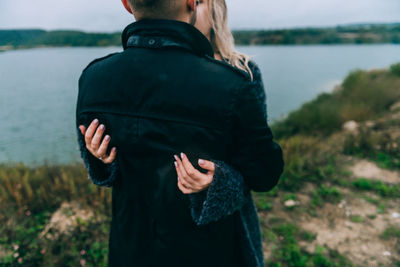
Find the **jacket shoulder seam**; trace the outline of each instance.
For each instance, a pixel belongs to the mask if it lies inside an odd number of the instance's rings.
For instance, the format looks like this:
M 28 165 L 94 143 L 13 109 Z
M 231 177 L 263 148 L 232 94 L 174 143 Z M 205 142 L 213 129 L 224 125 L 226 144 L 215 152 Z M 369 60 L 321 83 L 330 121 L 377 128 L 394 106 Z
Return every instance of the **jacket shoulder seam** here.
M 238 74 L 242 78 L 246 80 L 250 80 L 250 76 L 244 71 L 233 66 L 225 62 L 226 61 L 221 61 L 208 56 L 205 56 L 206 59 L 215 64 L 217 64 L 226 68 Z
M 106 59 L 120 53 L 121 52 L 116 52 L 109 54 L 105 56 L 98 58 L 97 58 L 93 60 L 84 68 L 82 72 L 84 72 L 91 66 L 95 63 Z

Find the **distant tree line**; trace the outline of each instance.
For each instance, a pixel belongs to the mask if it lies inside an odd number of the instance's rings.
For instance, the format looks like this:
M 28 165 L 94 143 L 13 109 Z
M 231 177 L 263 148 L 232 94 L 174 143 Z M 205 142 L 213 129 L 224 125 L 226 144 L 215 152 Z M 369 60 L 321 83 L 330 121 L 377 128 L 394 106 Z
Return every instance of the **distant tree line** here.
M 87 33 L 79 31 L 64 30 L 48 31 L 42 30 L 31 29 L 27 30 L 0 30 L 0 46 L 10 46 L 14 48 L 19 48 L 43 46 L 111 46 L 120 45 L 121 41 L 121 33 Z
M 375 24 L 355 25 L 339 26 L 332 28 L 305 28 L 293 29 L 271 30 L 248 31 L 248 30 L 234 32 L 234 36 L 237 44 L 248 45 L 267 45 L 272 44 L 279 45 L 312 44 L 359 44 L 382 43 L 389 43 L 400 44 L 400 23 L 395 24 Z
M 235 39 L 237 45 L 285 45 L 308 44 L 359 44 L 382 43 L 387 43 L 400 44 L 400 23 L 393 23 L 391 24 L 370 24 L 348 25 L 340 26 L 329 28 L 305 28 L 291 29 L 269 30 L 241 30 L 233 32 Z M 17 48 L 21 48 L 43 46 L 117 46 L 121 45 L 121 33 L 88 33 L 80 31 L 65 30 L 47 31 L 39 29 L 29 29 L 25 30 L 0 30 L 0 47 Z

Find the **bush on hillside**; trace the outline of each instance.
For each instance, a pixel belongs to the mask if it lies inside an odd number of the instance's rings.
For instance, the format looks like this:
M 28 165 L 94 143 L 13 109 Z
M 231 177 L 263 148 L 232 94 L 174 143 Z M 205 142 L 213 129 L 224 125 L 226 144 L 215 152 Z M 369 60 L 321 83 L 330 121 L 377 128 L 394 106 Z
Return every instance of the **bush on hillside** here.
M 324 136 L 341 129 L 342 125 L 347 121 L 352 120 L 359 121 L 372 120 L 382 115 L 382 113 L 389 111 L 392 104 L 400 100 L 400 76 L 393 76 L 388 71 L 382 70 L 365 71 L 361 70 L 354 70 L 345 78 L 342 84 L 342 89 L 331 93 L 322 93 L 317 98 L 302 105 L 300 109 L 293 111 L 284 119 L 276 122 L 271 126 L 274 133 L 278 138 L 287 137 L 298 134 Z
M 394 64 L 390 66 L 390 71 L 391 73 L 396 75 L 399 76 L 400 76 L 400 63 L 396 63 L 398 64 Z

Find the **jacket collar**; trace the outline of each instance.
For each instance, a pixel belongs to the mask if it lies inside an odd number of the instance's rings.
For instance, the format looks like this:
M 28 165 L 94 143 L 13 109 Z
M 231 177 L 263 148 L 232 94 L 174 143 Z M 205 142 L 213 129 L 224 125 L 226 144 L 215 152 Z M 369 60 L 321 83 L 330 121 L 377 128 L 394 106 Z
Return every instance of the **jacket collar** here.
M 214 57 L 214 51 L 208 39 L 195 27 L 187 23 L 175 20 L 161 19 L 142 19 L 126 26 L 122 33 L 122 44 L 124 50 L 131 46 L 153 47 L 157 48 L 158 47 L 171 45 L 178 46 L 191 50 L 198 55 Z

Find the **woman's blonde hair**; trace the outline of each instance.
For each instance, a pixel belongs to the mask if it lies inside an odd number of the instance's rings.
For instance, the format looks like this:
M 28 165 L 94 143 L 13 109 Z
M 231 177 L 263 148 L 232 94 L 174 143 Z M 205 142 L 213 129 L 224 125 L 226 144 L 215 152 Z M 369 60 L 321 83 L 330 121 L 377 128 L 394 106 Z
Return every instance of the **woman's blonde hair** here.
M 209 9 L 211 12 L 211 33 L 210 38 L 215 52 L 219 54 L 222 58 L 224 60 L 229 64 L 248 73 L 250 76 L 251 80 L 253 80 L 253 75 L 251 70 L 249 66 L 250 57 L 242 53 L 238 52 L 235 48 L 234 38 L 230 29 L 228 25 L 228 15 L 227 8 L 225 0 L 209 0 Z

